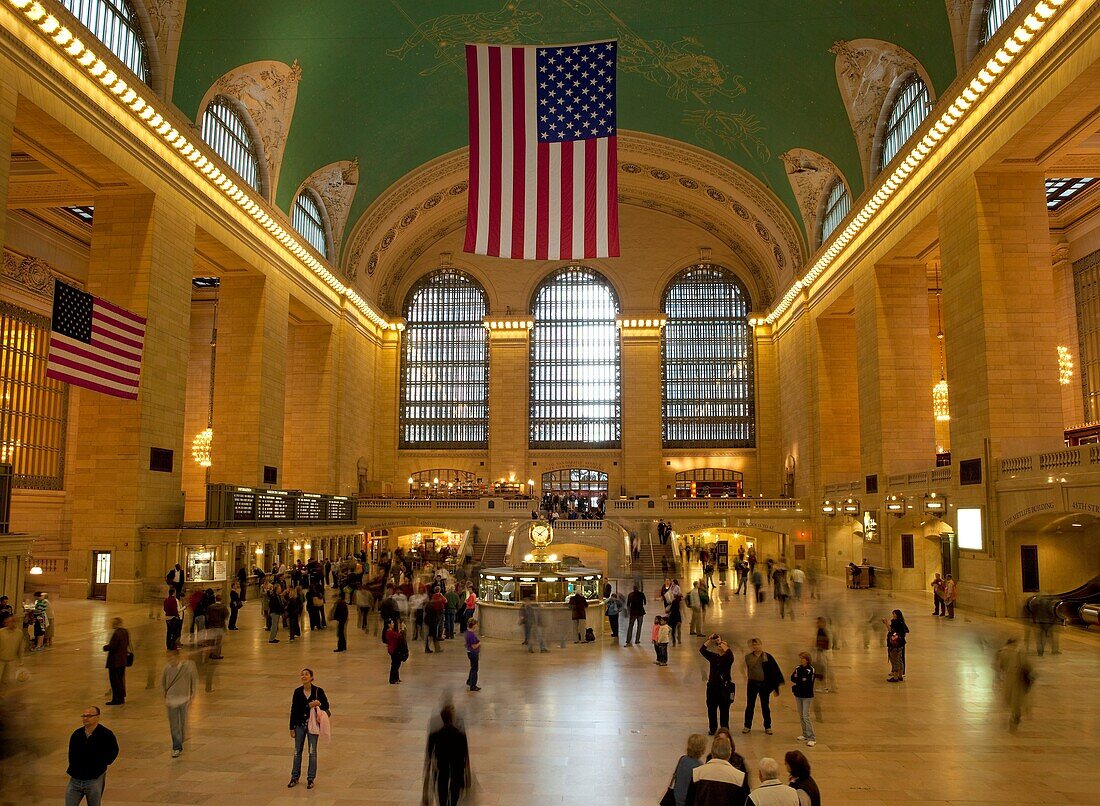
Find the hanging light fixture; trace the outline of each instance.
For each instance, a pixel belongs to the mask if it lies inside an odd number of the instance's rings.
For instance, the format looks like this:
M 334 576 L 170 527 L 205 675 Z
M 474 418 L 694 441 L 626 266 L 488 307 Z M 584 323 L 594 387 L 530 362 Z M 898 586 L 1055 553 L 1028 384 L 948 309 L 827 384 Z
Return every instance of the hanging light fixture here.
M 211 468 L 212 427 L 208 427 L 196 435 L 192 442 L 191 449 L 192 456 L 195 462 L 205 468 Z
M 1057 349 L 1059 372 L 1059 383 L 1062 385 L 1069 385 L 1072 381 L 1074 370 L 1073 360 L 1068 348 L 1064 346 L 1058 346 Z
M 939 345 L 941 378 L 934 386 L 932 392 L 934 420 L 941 422 L 946 422 L 950 420 L 949 391 L 945 375 L 944 342 L 944 334 L 942 322 L 942 311 L 941 296 L 942 290 L 939 273 L 939 263 L 936 262 L 936 286 L 935 290 L 937 310 L 937 338 Z

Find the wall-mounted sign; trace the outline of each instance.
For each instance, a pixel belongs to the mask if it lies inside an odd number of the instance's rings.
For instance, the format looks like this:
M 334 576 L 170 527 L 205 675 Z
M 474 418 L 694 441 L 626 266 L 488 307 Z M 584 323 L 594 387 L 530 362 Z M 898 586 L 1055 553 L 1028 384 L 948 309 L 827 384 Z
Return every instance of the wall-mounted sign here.
M 959 549 L 979 551 L 984 550 L 984 540 L 981 508 L 961 508 L 956 509 L 957 515 L 957 543 Z

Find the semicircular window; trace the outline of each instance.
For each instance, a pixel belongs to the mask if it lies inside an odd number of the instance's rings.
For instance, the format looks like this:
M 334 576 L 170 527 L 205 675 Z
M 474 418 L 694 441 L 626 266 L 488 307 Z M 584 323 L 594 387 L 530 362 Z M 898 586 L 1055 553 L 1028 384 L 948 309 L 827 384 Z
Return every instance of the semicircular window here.
M 294 227 L 318 253 L 327 258 L 329 257 L 328 242 L 328 229 L 326 225 L 326 218 L 323 212 L 322 203 L 315 192 L 307 188 L 296 197 L 292 213 L 292 222 Z
M 879 168 L 883 169 L 899 152 L 912 135 L 916 132 L 932 107 L 932 103 L 927 86 L 917 74 L 913 72 L 895 95 L 888 115 L 882 141 Z
M 133 6 L 128 0 L 61 0 L 61 4 L 69 11 L 143 82 L 149 83 L 149 63 L 145 38 Z
M 821 220 L 821 234 L 819 240 L 819 244 L 824 242 L 837 228 L 849 211 L 851 202 L 848 190 L 843 180 L 839 176 L 834 179 L 826 197 Z
M 982 27 L 979 36 L 979 48 L 985 45 L 1001 27 L 1019 4 L 1021 0 L 988 0 L 983 11 Z
M 751 304 L 747 290 L 733 273 L 721 267 L 703 264 L 683 271 L 669 284 L 662 307 L 667 319 L 662 343 L 663 399 L 663 437 L 665 447 L 725 446 L 755 447 L 754 380 L 751 330 L 748 320 Z
M 242 113 L 238 111 L 236 103 L 225 96 L 218 95 L 211 100 L 203 114 L 201 124 L 202 139 L 250 186 L 261 193 L 259 152 Z
M 421 278 L 407 294 L 404 312 L 407 323 L 403 336 L 401 370 L 400 446 L 404 448 L 460 448 L 483 447 L 488 444 L 488 334 L 483 324 L 488 306 L 486 292 L 471 276 L 454 269 L 440 269 Z

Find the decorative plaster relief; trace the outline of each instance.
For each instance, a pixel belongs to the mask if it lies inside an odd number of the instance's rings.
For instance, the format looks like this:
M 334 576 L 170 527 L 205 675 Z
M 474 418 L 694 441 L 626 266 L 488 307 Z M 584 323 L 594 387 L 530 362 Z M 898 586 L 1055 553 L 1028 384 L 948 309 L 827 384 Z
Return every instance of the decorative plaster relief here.
M 201 113 L 216 95 L 225 95 L 239 101 L 248 114 L 261 142 L 261 157 L 266 164 L 268 179 L 267 195 L 271 200 L 277 197 L 278 179 L 283 154 L 293 115 L 301 73 L 300 63 L 296 60 L 291 66 L 277 61 L 259 61 L 239 66 L 218 79 L 208 91 L 199 108 Z
M 33 294 L 49 299 L 53 298 L 54 280 L 63 279 L 72 285 L 72 280 L 67 279 L 47 262 L 36 257 L 24 255 L 5 248 L 3 252 L 2 276 L 16 284 L 22 286 Z
M 186 7 L 186 0 L 139 0 L 144 7 L 147 18 L 155 40 L 154 44 L 159 53 L 160 77 L 163 87 L 163 94 L 166 99 L 171 99 L 172 89 Z
M 945 0 L 957 70 L 961 72 L 969 62 L 978 49 L 978 42 L 987 0 Z
M 848 186 L 838 168 L 826 157 L 809 149 L 794 148 L 781 155 L 787 175 L 803 218 L 807 241 L 812 245 L 816 243 L 818 228 L 818 218 L 820 214 L 824 195 L 833 182 L 834 178 L 838 177 Z
M 352 160 L 338 161 L 325 166 L 312 173 L 303 183 L 296 194 L 307 188 L 313 190 L 322 201 L 325 206 L 331 230 L 332 246 L 332 261 L 337 263 L 345 227 L 359 179 L 359 167 L 357 158 Z
M 865 184 L 869 184 L 872 178 L 872 155 L 877 131 L 888 95 L 898 79 L 913 72 L 918 73 L 932 92 L 933 88 L 927 75 L 915 58 L 899 46 L 876 39 L 861 39 L 850 41 L 836 41 L 829 50 L 836 55 L 835 69 L 840 92 L 847 111 L 863 167 Z

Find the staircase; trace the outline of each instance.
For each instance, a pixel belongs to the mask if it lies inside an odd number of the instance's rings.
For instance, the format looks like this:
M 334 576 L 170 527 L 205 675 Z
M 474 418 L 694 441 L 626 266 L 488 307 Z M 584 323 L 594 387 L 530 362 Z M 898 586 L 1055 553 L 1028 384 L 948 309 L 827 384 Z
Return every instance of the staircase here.
M 657 540 L 651 537 L 647 540 L 643 537 L 639 559 L 632 562 L 631 571 L 633 576 L 640 576 L 644 579 L 662 579 L 667 576 L 672 577 L 677 576 L 676 559 L 673 554 L 671 542 L 663 545 Z M 662 569 L 662 557 L 666 562 L 666 569 Z
M 508 543 L 508 534 L 503 532 L 484 534 L 485 543 L 475 542 L 474 547 L 474 559 L 480 561 L 481 567 L 486 568 L 504 567 Z

